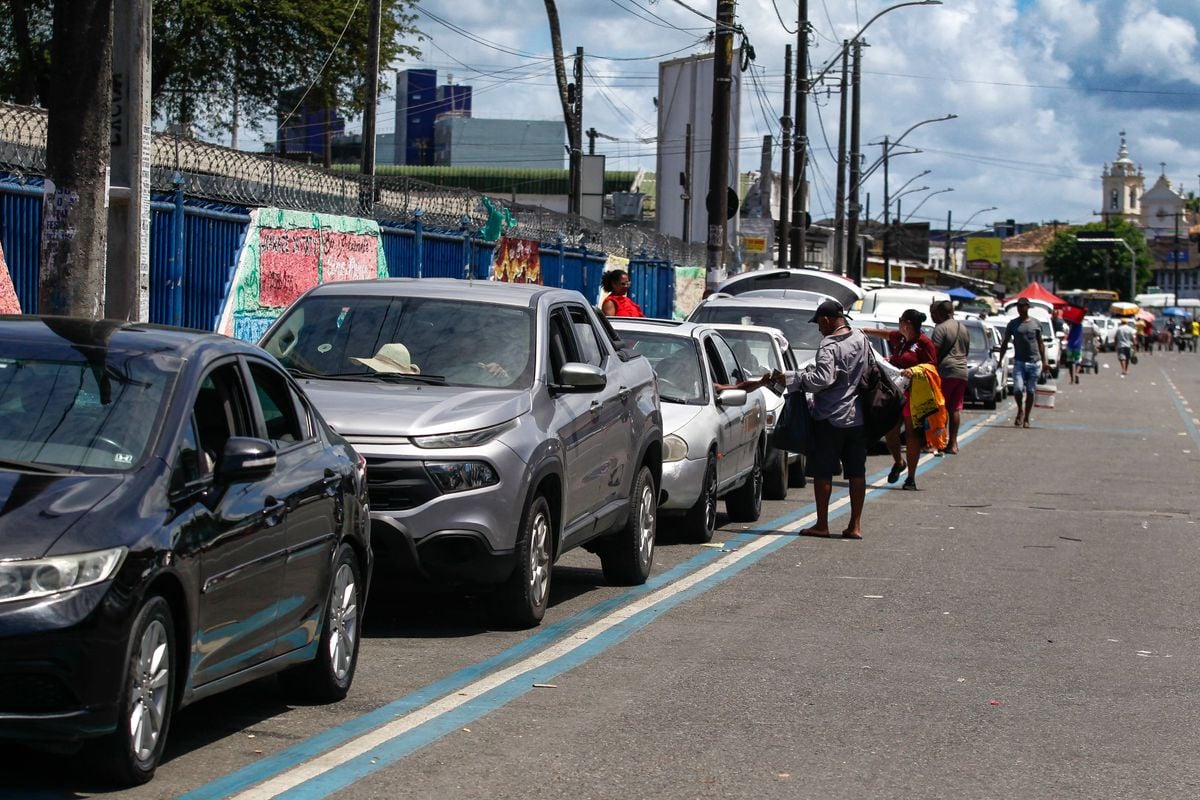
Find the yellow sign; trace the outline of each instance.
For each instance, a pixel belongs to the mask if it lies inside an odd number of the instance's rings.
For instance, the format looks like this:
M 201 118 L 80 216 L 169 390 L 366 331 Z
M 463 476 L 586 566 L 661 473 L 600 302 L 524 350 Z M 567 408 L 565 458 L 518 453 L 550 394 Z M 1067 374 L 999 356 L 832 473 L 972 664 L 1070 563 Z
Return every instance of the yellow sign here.
M 985 238 L 978 237 L 967 239 L 966 248 L 966 259 L 968 263 L 975 261 L 985 261 L 994 265 L 1001 264 L 1002 242 L 1000 238 L 991 237 Z
M 767 250 L 767 238 L 754 236 L 741 236 L 744 251 L 748 253 L 765 253 Z

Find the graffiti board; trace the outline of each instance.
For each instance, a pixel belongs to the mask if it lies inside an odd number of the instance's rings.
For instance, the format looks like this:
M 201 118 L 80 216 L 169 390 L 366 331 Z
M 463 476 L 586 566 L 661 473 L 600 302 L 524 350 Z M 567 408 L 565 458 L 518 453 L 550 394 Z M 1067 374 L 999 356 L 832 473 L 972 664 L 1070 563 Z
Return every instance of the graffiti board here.
M 542 284 L 539 248 L 540 244 L 535 240 L 520 239 L 502 236 L 498 245 L 494 248 L 492 276 L 493 280 L 514 283 Z
M 251 212 L 251 224 L 221 316 L 218 331 L 248 341 L 257 341 L 287 306 L 312 287 L 324 282 L 380 278 L 388 274 L 377 222 L 372 220 L 276 209 L 258 209 Z
M 5 258 L 2 247 L 0 247 L 0 314 L 18 314 L 22 313 L 19 300 Z

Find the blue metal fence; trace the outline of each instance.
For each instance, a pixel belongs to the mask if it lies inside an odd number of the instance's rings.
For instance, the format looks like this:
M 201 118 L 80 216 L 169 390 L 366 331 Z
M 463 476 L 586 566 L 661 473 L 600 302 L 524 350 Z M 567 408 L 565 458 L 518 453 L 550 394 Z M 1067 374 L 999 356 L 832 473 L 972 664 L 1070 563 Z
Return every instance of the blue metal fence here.
M 22 310 L 28 313 L 36 312 L 38 305 L 38 266 L 40 259 L 40 242 L 42 211 L 42 182 L 41 178 L 25 179 L 9 179 L 0 177 L 0 242 Z
M 630 295 L 639 305 L 647 316 L 668 319 L 672 318 L 674 306 L 674 270 L 671 262 L 659 259 L 652 259 L 644 257 L 631 259 L 629 266 L 630 282 Z

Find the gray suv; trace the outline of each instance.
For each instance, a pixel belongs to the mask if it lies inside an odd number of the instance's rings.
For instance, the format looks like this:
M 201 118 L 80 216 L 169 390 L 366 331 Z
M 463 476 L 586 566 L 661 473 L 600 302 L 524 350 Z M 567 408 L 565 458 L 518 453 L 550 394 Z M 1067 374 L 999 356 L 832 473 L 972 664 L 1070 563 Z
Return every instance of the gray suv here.
M 495 586 L 498 608 L 509 623 L 536 625 L 547 606 L 553 564 L 561 554 L 580 545 L 600 556 L 605 577 L 617 583 L 640 584 L 647 580 L 653 560 L 662 457 L 662 420 L 653 371 L 646 359 L 623 347 L 606 323 L 578 292 L 545 287 L 447 279 L 389 279 L 322 284 L 298 299 L 268 331 L 261 344 L 294 374 L 328 422 L 366 458 L 373 544 L 380 568 L 390 564 L 444 583 Z

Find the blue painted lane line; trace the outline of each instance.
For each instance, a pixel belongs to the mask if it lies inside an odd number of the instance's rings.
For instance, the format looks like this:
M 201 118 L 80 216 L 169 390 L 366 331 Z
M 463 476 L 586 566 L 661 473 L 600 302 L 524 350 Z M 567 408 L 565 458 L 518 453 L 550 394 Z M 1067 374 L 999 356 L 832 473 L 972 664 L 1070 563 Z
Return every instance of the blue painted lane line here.
M 646 582 L 541 630 L 503 652 L 435 682 L 389 704 L 181 796 L 185 800 L 216 800 L 220 798 L 316 798 L 344 787 L 521 696 L 535 684 L 574 668 L 649 624 L 662 613 L 737 574 L 746 567 L 796 539 L 776 534 L 799 527 L 815 511 L 812 503 L 728 539 L 732 554 L 709 549 Z M 959 438 L 965 443 L 984 430 L 983 425 L 1001 415 L 997 413 L 964 424 Z M 837 491 L 830 508 L 832 518 L 849 504 L 845 489 Z M 886 469 L 869 476 L 869 493 L 880 490 Z M 581 632 L 597 626 L 603 628 L 580 642 Z M 461 700 L 467 687 L 477 687 L 473 695 Z M 926 456 L 921 463 L 925 466 L 933 457 Z

